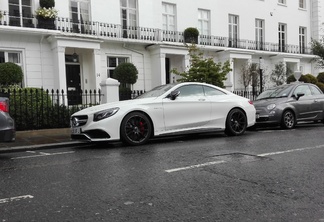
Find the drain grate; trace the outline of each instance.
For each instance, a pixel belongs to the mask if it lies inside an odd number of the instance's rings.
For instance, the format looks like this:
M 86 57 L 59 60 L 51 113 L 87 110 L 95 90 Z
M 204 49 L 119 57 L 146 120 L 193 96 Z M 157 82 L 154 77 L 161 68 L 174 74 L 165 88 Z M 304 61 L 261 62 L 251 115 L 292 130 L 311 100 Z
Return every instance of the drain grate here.
M 244 163 L 258 161 L 264 160 L 268 160 L 271 159 L 267 157 L 263 157 L 255 155 L 240 153 L 232 153 L 228 154 L 224 154 L 215 156 L 212 157 L 218 160 L 229 162 L 233 162 Z

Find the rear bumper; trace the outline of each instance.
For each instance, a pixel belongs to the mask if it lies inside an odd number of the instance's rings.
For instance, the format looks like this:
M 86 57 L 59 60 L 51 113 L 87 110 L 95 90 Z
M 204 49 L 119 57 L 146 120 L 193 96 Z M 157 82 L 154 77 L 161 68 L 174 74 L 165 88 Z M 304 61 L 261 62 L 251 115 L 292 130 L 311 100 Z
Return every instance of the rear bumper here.
M 1 130 L 0 133 L 0 142 L 13 142 L 15 141 L 15 137 L 16 133 L 15 129 L 8 129 L 6 130 Z

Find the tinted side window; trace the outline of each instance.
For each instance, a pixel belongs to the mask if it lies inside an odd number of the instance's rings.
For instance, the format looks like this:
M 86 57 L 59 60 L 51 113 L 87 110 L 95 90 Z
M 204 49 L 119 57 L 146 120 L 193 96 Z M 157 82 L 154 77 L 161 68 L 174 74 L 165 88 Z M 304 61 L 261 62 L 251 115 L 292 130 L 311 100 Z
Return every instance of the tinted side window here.
M 319 95 L 323 93 L 316 87 L 312 85 L 310 85 L 310 88 L 313 95 Z
M 179 97 L 183 97 L 196 96 L 203 96 L 204 94 L 202 86 L 196 85 L 186 85 L 188 86 L 183 86 L 177 89 L 181 92 L 180 93 Z
M 303 93 L 305 95 L 303 96 L 308 96 L 312 94 L 309 87 L 306 85 L 301 85 L 297 87 L 294 92 L 294 94 L 297 98 L 297 94 L 299 93 Z
M 227 94 L 219 90 L 215 89 L 211 87 L 204 86 L 203 88 L 204 88 L 205 95 L 208 96 L 222 95 L 226 95 Z

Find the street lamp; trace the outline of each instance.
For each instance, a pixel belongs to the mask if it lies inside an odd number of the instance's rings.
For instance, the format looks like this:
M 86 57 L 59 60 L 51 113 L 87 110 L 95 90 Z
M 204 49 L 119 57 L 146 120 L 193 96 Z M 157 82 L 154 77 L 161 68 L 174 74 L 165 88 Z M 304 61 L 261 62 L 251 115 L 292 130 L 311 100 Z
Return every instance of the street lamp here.
M 262 70 L 263 66 L 263 61 L 262 57 L 259 57 L 259 68 L 260 82 L 260 94 L 263 90 L 263 73 L 262 75 L 263 68 Z
M 257 75 L 257 71 L 252 71 L 252 90 L 253 100 L 256 95 L 255 88 L 255 87 L 257 83 L 256 82 Z

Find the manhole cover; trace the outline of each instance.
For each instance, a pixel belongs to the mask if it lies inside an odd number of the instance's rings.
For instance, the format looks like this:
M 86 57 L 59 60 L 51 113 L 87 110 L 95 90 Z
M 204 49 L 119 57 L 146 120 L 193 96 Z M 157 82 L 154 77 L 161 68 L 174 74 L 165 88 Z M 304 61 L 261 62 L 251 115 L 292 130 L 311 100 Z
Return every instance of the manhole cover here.
M 256 161 L 265 160 L 269 160 L 269 158 L 265 157 L 259 157 L 261 156 L 247 154 L 241 153 L 232 153 L 230 154 L 226 154 L 214 156 L 215 159 L 224 161 L 229 162 L 236 162 L 243 163 Z

